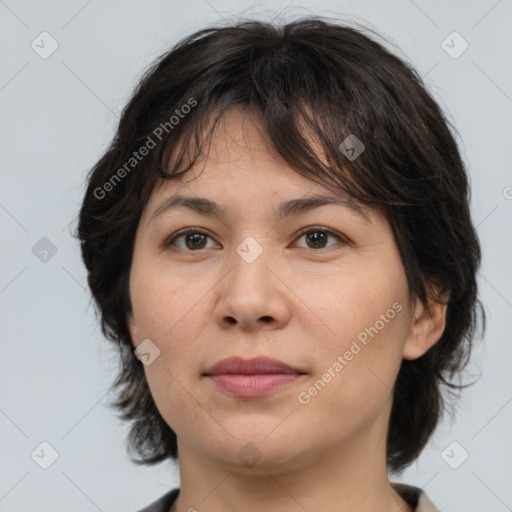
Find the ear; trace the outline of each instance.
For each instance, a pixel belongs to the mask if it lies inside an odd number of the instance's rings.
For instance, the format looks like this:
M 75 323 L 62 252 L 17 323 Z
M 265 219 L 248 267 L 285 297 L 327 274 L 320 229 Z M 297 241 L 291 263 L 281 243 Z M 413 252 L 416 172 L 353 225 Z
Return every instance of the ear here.
M 139 342 L 138 332 L 133 313 L 128 313 L 127 316 L 127 322 L 131 338 L 132 344 L 135 347 Z
M 415 308 L 410 328 L 410 332 L 403 349 L 403 358 L 410 360 L 417 359 L 427 352 L 441 337 L 445 329 L 447 305 L 438 303 L 429 298 L 428 309 L 423 304 L 419 297 L 416 301 Z M 446 302 L 446 296 L 443 296 L 441 301 Z

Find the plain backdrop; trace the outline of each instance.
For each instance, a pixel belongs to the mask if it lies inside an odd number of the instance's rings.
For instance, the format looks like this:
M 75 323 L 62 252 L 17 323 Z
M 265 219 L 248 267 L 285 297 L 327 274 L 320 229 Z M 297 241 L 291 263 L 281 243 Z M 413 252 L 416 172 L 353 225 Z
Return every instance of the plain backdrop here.
M 390 479 L 422 487 L 442 512 L 503 512 L 512 510 L 512 445 L 510 438 L 512 419 L 512 396 L 510 320 L 512 313 L 512 297 L 510 260 L 512 205 L 511 145 L 512 85 L 512 1 L 378 0 L 296 2 L 279 0 L 259 2 L 226 0 L 152 1 L 44 1 L 0 0 L 0 91 L 1 147 L 0 218 L 2 247 L 0 274 L 1 353 L 0 364 L 0 512 L 100 511 L 134 512 L 179 484 L 177 467 L 169 463 L 144 468 L 131 463 L 125 448 L 126 428 L 107 405 L 109 388 L 118 365 L 115 357 L 100 331 L 92 306 L 77 242 L 71 236 L 84 191 L 84 176 L 110 143 L 121 113 L 143 71 L 154 59 L 186 35 L 224 18 L 249 17 L 283 22 L 313 13 L 366 24 L 392 41 L 400 50 L 390 48 L 413 64 L 458 131 L 461 149 L 470 173 L 472 190 L 471 209 L 483 248 L 483 265 L 478 277 L 489 322 L 483 343 L 477 343 L 467 380 L 480 379 L 463 393 L 455 419 L 447 415 L 419 459 L 399 478 Z

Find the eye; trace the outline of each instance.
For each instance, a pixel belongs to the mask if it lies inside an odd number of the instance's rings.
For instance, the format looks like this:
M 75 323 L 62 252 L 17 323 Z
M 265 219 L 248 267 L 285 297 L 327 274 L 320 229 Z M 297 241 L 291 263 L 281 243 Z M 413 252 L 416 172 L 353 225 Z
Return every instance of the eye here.
M 176 241 L 184 237 L 186 248 L 181 247 L 177 247 L 178 249 L 187 251 L 188 249 L 192 250 L 188 252 L 193 252 L 197 249 L 204 249 L 207 238 L 211 238 L 207 233 L 203 231 L 196 228 L 188 228 L 174 235 L 169 239 L 165 242 L 165 248 L 168 248 L 172 246 L 177 246 Z
M 306 237 L 306 243 L 312 244 L 312 247 L 305 247 L 313 250 L 318 249 L 322 249 L 326 248 L 325 245 L 329 237 L 335 237 L 343 243 L 345 243 L 345 239 L 340 235 L 336 233 L 331 230 L 318 226 L 311 226 L 313 227 L 308 227 L 301 230 L 299 238 Z
M 164 244 L 166 249 L 173 246 L 180 250 L 191 252 L 195 252 L 206 248 L 208 238 L 212 239 L 207 233 L 199 229 L 191 227 L 178 232 L 170 237 Z M 325 245 L 328 239 L 334 237 L 343 243 L 347 243 L 344 237 L 331 230 L 317 226 L 312 226 L 302 229 L 299 234 L 299 238 L 306 236 L 306 243 L 313 245 L 305 248 L 314 250 L 327 248 Z M 186 247 L 180 246 L 176 242 L 183 238 Z

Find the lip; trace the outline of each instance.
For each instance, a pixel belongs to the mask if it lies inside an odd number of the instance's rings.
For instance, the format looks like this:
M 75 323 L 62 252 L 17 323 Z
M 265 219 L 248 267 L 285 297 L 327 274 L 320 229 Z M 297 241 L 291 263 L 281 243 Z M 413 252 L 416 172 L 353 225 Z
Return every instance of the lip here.
M 260 356 L 250 359 L 244 359 L 240 357 L 231 357 L 221 360 L 206 371 L 204 375 L 208 376 L 212 376 L 224 374 L 241 374 L 246 375 L 269 374 L 304 374 L 300 370 L 289 365 L 279 360 L 264 356 Z
M 231 357 L 218 362 L 205 372 L 203 376 L 208 377 L 220 391 L 239 397 L 255 397 L 268 395 L 282 388 L 292 384 L 302 377 L 305 373 L 281 361 L 264 356 L 260 356 L 250 359 L 245 359 L 238 357 Z

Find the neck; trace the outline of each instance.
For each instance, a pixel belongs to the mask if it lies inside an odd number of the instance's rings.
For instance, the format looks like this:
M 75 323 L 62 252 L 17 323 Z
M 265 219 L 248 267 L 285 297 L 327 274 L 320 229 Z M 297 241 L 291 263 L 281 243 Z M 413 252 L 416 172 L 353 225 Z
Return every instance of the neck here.
M 382 435 L 382 426 L 376 423 L 367 432 L 360 432 L 350 439 L 343 440 L 335 447 L 329 445 L 320 450 L 302 451 L 284 464 L 280 461 L 257 464 L 251 468 L 244 467 L 238 460 L 229 461 L 199 452 L 189 445 L 178 442 L 180 474 L 180 493 L 172 512 L 200 512 L 204 510 L 211 512 L 260 512 L 264 510 L 284 512 L 296 512 L 300 510 L 321 510 L 325 512 L 373 512 L 377 510 L 384 512 L 415 512 L 394 490 L 389 482 L 385 457 L 386 440 Z

